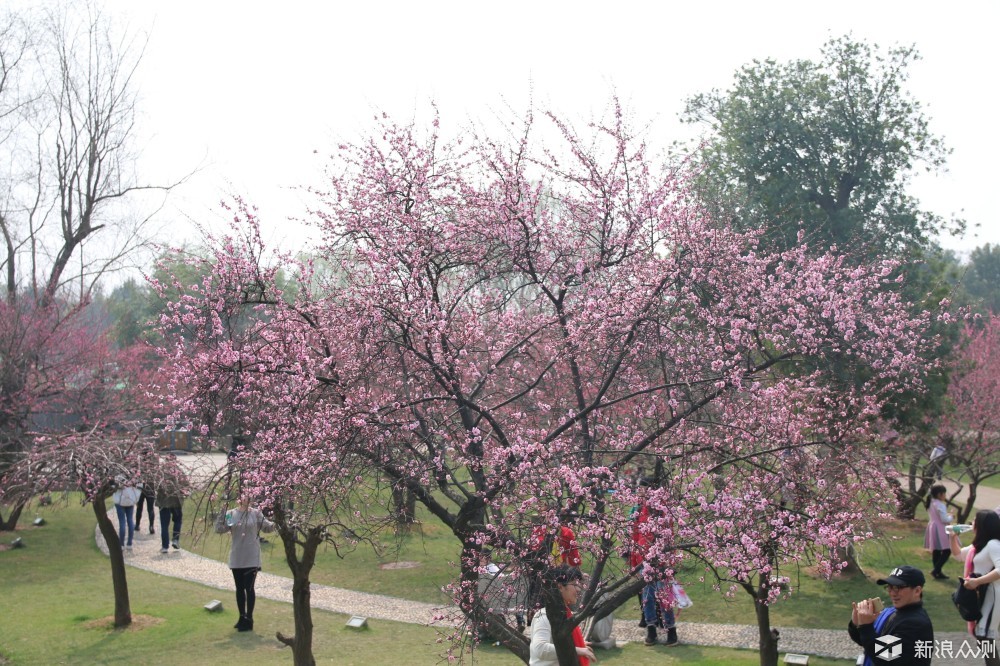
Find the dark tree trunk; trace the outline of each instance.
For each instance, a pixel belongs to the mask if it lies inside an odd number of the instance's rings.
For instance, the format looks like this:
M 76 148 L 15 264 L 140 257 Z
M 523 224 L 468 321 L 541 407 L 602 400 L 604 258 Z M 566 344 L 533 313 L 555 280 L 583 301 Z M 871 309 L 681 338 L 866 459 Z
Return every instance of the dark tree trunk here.
M 973 513 L 977 496 L 977 491 L 979 483 L 977 480 L 971 480 L 968 486 L 968 497 L 964 507 L 959 510 L 957 517 L 957 523 L 968 523 Z
M 119 628 L 131 625 L 132 619 L 124 558 L 119 542 L 118 533 L 112 521 L 108 516 L 108 510 L 106 506 L 106 498 L 98 496 L 92 504 L 101 533 L 104 538 L 108 548 L 111 567 L 115 601 L 114 626 Z
M 281 510 L 275 512 L 275 519 L 278 524 L 287 562 L 293 576 L 293 610 L 295 633 L 291 638 L 277 632 L 276 637 L 280 642 L 292 647 L 294 666 L 316 666 L 312 648 L 313 628 L 311 609 L 310 574 L 315 562 L 315 556 L 322 539 L 322 528 L 316 527 L 309 529 L 303 542 L 298 542 L 295 530 L 285 526 Z M 297 544 L 302 546 L 301 558 L 297 552 Z
M 524 663 L 528 663 L 530 656 L 530 644 L 526 637 L 508 624 L 503 616 L 495 612 L 490 612 L 482 609 L 482 623 L 491 637 L 499 642 Z
M 0 514 L 0 531 L 14 531 L 20 516 L 26 504 L 20 501 L 11 508 L 11 512 L 6 520 L 3 519 L 2 514 Z
M 754 599 L 759 638 L 759 660 L 760 666 L 778 666 L 778 640 L 770 625 L 769 607 L 765 602 L 767 598 L 767 585 L 762 585 L 760 589 L 763 594 Z
M 416 496 L 407 488 L 398 484 L 393 487 L 392 492 L 394 511 L 397 524 L 404 525 L 409 525 L 415 523 Z
M 491 640 L 499 642 L 525 663 L 529 661 L 529 643 L 523 634 L 517 631 L 508 624 L 506 617 L 506 606 L 494 608 L 494 603 L 488 601 L 487 597 L 505 599 L 505 592 L 494 589 L 487 591 L 480 586 L 480 575 L 475 564 L 480 559 L 482 548 L 475 540 L 464 544 L 461 562 L 461 589 L 460 606 L 473 632 L 479 636 L 488 635 Z
M 909 490 L 903 488 L 902 484 L 896 479 L 890 479 L 890 483 L 897 501 L 897 518 L 904 520 L 914 520 L 917 508 L 923 501 L 921 493 L 930 488 L 923 489 L 925 484 L 921 484 L 921 490 L 916 490 L 916 478 L 911 476 L 908 483 Z

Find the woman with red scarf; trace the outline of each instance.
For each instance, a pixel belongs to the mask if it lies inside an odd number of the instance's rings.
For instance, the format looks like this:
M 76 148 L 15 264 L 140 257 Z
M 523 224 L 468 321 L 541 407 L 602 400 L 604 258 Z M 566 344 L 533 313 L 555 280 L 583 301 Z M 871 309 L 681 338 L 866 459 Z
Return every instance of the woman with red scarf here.
M 534 616 L 531 626 L 531 637 L 529 666 L 557 666 L 558 662 L 555 645 L 552 641 L 552 632 L 545 608 L 541 608 Z M 567 618 L 572 616 L 571 607 L 575 605 L 582 587 L 583 575 L 579 568 L 562 565 L 552 569 L 552 578 L 555 582 L 565 605 Z M 574 627 L 572 635 L 579 661 L 580 666 L 587 666 L 597 661 L 592 650 L 585 641 L 579 625 Z

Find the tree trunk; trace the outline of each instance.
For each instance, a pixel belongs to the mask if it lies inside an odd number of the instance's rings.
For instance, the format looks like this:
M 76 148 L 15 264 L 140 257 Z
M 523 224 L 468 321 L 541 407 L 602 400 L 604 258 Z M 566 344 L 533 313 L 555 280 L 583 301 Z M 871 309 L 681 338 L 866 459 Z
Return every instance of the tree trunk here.
M 293 609 L 295 628 L 294 642 L 292 646 L 293 656 L 293 663 L 297 666 L 315 666 L 315 661 L 312 650 L 313 626 L 311 615 L 311 603 L 310 584 L 308 572 L 302 573 L 296 572 L 293 578 Z
M 106 506 L 106 498 L 98 496 L 92 503 L 99 527 L 108 547 L 111 567 L 115 601 L 114 624 L 115 629 L 131 625 L 132 619 L 124 558 L 119 542 L 118 533 L 112 521 L 108 516 L 108 510 Z
M 837 551 L 838 558 L 847 563 L 845 567 L 841 569 L 841 573 L 850 574 L 863 572 L 857 558 L 857 551 L 853 544 L 849 544 L 846 548 L 839 548 Z
M 530 643 L 523 634 L 518 632 L 507 623 L 504 617 L 497 613 L 483 610 L 483 622 L 489 635 L 503 646 L 524 663 L 528 663 L 530 656 Z
M 416 497 L 413 492 L 400 484 L 396 484 L 392 490 L 393 504 L 394 508 L 396 523 L 400 525 L 407 525 L 415 523 Z
M 897 501 L 897 518 L 904 520 L 913 520 L 916 514 L 916 508 L 923 501 L 918 493 L 905 490 L 897 479 L 888 479 Z M 910 485 L 915 485 L 912 479 Z
M 0 531 L 14 531 L 20 516 L 25 506 L 25 502 L 19 502 L 11 508 L 11 512 L 7 520 L 3 519 L 2 514 L 0 514 Z
M 461 593 L 459 604 L 473 633 L 482 641 L 486 635 L 492 641 L 498 641 L 526 664 L 530 659 L 529 644 L 524 635 L 508 625 L 506 613 L 507 609 L 506 592 L 491 586 L 500 584 L 495 580 L 485 582 L 474 563 L 481 561 L 482 547 L 475 540 L 464 543 L 461 560 Z M 485 588 L 483 582 L 489 583 Z
M 302 544 L 302 556 L 298 556 L 295 530 L 284 525 L 284 515 L 282 511 L 275 510 L 275 520 L 279 527 L 279 534 L 282 540 L 287 562 L 293 576 L 293 613 L 295 629 L 294 637 L 287 637 L 279 632 L 275 635 L 279 641 L 291 647 L 295 666 L 316 666 L 312 648 L 313 628 L 311 609 L 310 574 L 315 562 L 315 556 L 322 539 L 322 528 L 314 527 L 308 530 L 305 540 Z
M 975 504 L 977 497 L 978 481 L 972 480 L 968 486 L 968 496 L 966 504 L 959 512 L 957 516 L 957 523 L 968 523 L 975 509 Z
M 760 666 L 778 666 L 778 640 L 770 627 L 769 606 L 763 602 L 767 599 L 766 586 L 762 585 L 761 590 L 764 594 L 754 599 L 759 637 L 759 660 Z

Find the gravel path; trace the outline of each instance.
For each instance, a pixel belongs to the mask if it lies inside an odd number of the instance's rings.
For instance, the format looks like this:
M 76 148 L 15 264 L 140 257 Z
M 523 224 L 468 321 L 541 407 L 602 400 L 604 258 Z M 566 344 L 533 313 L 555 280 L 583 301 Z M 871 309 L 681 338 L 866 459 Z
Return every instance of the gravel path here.
M 443 620 L 453 608 L 313 584 L 311 595 L 312 607 L 345 615 L 361 615 L 370 619 L 397 621 L 425 625 L 444 624 Z M 133 551 L 126 555 L 126 563 L 137 568 L 202 584 L 220 590 L 234 592 L 231 574 L 225 563 L 205 558 L 182 549 L 160 554 L 160 535 L 140 534 L 136 532 Z M 860 650 L 847 636 L 845 618 L 843 631 L 780 627 L 780 653 L 796 653 L 854 660 Z M 758 643 L 756 626 L 742 625 L 678 622 L 678 633 L 682 643 L 722 647 L 755 649 Z M 256 590 L 260 597 L 291 604 L 292 579 L 263 571 L 257 578 Z M 966 633 L 937 634 L 938 641 L 952 641 L 954 651 L 945 658 L 935 659 L 933 663 L 950 666 L 980 666 L 982 659 L 956 657 L 962 644 L 968 655 L 975 650 Z M 189 467 L 195 475 L 208 475 L 226 459 L 222 454 L 178 456 L 179 461 Z M 615 620 L 614 635 L 619 645 L 643 640 L 644 633 L 634 620 Z M 990 508 L 1000 505 L 1000 489 L 980 488 L 979 503 Z M 106 555 L 107 547 L 99 530 L 95 529 L 97 544 Z M 225 605 L 232 605 L 231 597 L 222 600 Z

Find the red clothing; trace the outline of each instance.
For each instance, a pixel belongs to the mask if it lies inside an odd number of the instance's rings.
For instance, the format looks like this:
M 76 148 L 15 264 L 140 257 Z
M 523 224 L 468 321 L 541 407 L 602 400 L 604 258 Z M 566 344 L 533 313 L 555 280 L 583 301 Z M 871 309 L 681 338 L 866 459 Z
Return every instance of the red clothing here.
M 560 527 L 558 536 L 556 541 L 560 558 L 562 563 L 575 567 L 579 567 L 582 563 L 582 559 L 578 550 L 574 532 L 566 525 Z
M 583 636 L 582 631 L 578 624 L 573 630 L 572 635 L 575 647 L 582 648 L 587 646 Z M 588 658 L 583 656 L 578 656 L 580 666 L 589 666 L 590 662 Z M 571 617 L 572 613 L 567 610 L 567 617 Z
M 649 519 L 649 514 L 648 507 L 644 504 L 642 504 L 633 519 L 632 531 L 631 535 L 632 539 L 632 546 L 629 556 L 629 563 L 631 567 L 636 567 L 642 564 L 649 546 L 652 540 L 647 530 L 646 525 Z

